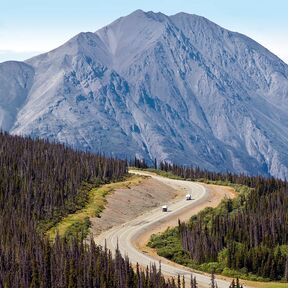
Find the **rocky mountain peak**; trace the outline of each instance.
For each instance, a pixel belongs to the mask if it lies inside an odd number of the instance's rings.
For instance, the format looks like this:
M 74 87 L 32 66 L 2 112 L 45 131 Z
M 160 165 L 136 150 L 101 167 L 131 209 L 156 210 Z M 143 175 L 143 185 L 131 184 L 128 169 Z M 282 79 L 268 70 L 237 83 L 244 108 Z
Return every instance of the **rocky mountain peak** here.
M 21 63 L 0 63 L 0 123 L 2 128 L 12 133 L 46 138 L 62 142 L 77 148 L 127 158 L 138 156 L 150 161 L 155 158 L 185 165 L 196 165 L 209 170 L 238 172 L 268 175 L 284 178 L 288 176 L 288 155 L 286 151 L 288 140 L 288 66 L 280 59 L 258 43 L 244 35 L 229 31 L 203 17 L 182 13 L 171 16 L 138 10 L 126 17 L 122 17 L 94 33 L 80 33 L 60 47 Z

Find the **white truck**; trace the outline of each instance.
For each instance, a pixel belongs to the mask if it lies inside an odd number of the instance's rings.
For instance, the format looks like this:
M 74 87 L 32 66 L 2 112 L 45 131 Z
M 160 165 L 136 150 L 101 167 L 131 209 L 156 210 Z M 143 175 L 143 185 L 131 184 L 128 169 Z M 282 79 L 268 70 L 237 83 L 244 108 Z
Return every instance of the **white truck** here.
M 168 212 L 168 206 L 167 205 L 163 205 L 162 208 L 162 212 Z
M 186 199 L 187 201 L 192 200 L 192 195 L 191 194 L 187 194 L 186 197 Z

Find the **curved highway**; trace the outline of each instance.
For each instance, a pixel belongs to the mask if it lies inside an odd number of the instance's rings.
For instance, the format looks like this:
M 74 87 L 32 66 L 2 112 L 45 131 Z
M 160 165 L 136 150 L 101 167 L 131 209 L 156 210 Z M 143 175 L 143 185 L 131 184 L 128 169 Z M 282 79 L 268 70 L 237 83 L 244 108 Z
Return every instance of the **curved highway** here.
M 155 209 L 136 218 L 135 219 L 120 226 L 114 227 L 95 238 L 95 242 L 103 246 L 106 244 L 107 248 L 114 252 L 118 242 L 119 249 L 122 255 L 128 255 L 129 258 L 132 264 L 138 263 L 145 267 L 154 262 L 158 268 L 159 266 L 159 259 L 153 257 L 144 252 L 137 249 L 136 241 L 143 235 L 152 232 L 156 228 L 172 220 L 176 223 L 183 213 L 189 209 L 194 208 L 203 203 L 208 202 L 209 196 L 209 191 L 205 189 L 205 187 L 200 184 L 188 181 L 176 180 L 166 178 L 154 175 L 149 173 L 137 171 L 131 171 L 131 172 L 143 175 L 148 175 L 159 181 L 176 189 L 183 194 L 181 198 L 176 199 L 169 203 L 164 203 L 168 205 L 168 212 L 162 212 L 161 207 Z M 161 266 L 161 270 L 164 275 L 174 277 L 178 275 L 185 275 L 185 282 L 190 284 L 191 270 L 168 261 L 162 261 Z M 203 274 L 193 272 L 193 276 L 196 276 L 199 287 L 210 287 L 210 277 Z M 228 288 L 231 283 L 221 279 L 217 279 L 217 284 L 219 288 Z M 186 201 L 184 196 L 188 193 L 192 195 L 192 201 Z

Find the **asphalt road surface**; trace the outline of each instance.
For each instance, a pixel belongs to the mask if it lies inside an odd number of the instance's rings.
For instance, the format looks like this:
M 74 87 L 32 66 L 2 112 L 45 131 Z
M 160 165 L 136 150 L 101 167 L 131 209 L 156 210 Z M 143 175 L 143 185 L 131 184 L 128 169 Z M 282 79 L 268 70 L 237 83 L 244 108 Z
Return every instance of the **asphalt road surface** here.
M 107 248 L 114 252 L 118 242 L 119 249 L 122 255 L 128 255 L 131 263 L 136 264 L 137 262 L 144 267 L 148 266 L 152 263 L 155 263 L 158 268 L 159 266 L 159 260 L 150 255 L 137 249 L 135 242 L 143 234 L 153 230 L 156 227 L 172 220 L 178 221 L 179 217 L 181 220 L 181 214 L 188 209 L 193 208 L 208 201 L 209 197 L 209 191 L 205 189 L 205 187 L 200 184 L 188 181 L 174 180 L 162 177 L 148 173 L 139 171 L 133 171 L 131 172 L 143 175 L 148 175 L 161 182 L 183 192 L 183 196 L 169 203 L 164 203 L 168 205 L 168 212 L 162 212 L 161 206 L 132 220 L 120 226 L 114 227 L 95 238 L 96 243 L 104 246 L 106 241 Z M 171 263 L 167 261 L 161 263 L 161 270 L 164 275 L 174 277 L 180 274 L 185 276 L 185 282 L 190 284 L 191 270 L 182 266 Z M 199 287 L 210 287 L 211 280 L 209 276 L 193 272 L 193 276 L 196 276 Z M 231 283 L 221 279 L 216 279 L 219 288 L 228 288 Z M 187 194 L 191 194 L 193 200 L 186 201 L 185 196 Z

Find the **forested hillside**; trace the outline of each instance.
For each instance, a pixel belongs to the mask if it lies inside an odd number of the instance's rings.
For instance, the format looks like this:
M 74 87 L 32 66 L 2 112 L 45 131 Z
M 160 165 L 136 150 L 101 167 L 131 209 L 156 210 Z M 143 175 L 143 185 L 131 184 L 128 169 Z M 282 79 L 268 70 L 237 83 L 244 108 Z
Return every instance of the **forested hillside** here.
M 179 223 L 178 233 L 173 233 L 179 238 L 183 251 L 187 252 L 193 263 L 200 265 L 204 263 L 212 263 L 219 273 L 224 270 L 229 271 L 239 271 L 243 275 L 253 274 L 268 279 L 288 281 L 288 191 L 287 182 L 271 178 L 236 176 L 238 175 L 211 173 L 197 169 L 190 169 L 161 163 L 161 168 L 184 178 L 194 180 L 203 178 L 211 180 L 221 180 L 222 182 L 246 185 L 251 189 L 244 189 L 246 193 L 240 193 L 238 198 L 234 200 L 227 199 L 216 209 L 209 208 L 192 217 L 189 223 Z M 172 231 L 166 233 L 166 238 L 171 236 Z
M 96 185 L 100 183 L 119 179 L 126 174 L 127 170 L 126 162 L 107 158 L 82 152 L 76 152 L 58 144 L 53 144 L 40 140 L 34 140 L 11 136 L 0 132 L 0 287 L 31 288 L 70 287 L 176 287 L 175 283 L 165 282 L 160 272 L 153 267 L 144 272 L 139 270 L 134 272 L 128 259 L 122 257 L 117 251 L 114 260 L 110 252 L 95 245 L 93 241 L 88 245 L 76 239 L 68 240 L 57 237 L 52 244 L 43 235 L 45 228 L 56 222 L 64 215 L 72 212 L 83 206 L 87 200 L 87 192 L 81 188 L 84 182 Z

